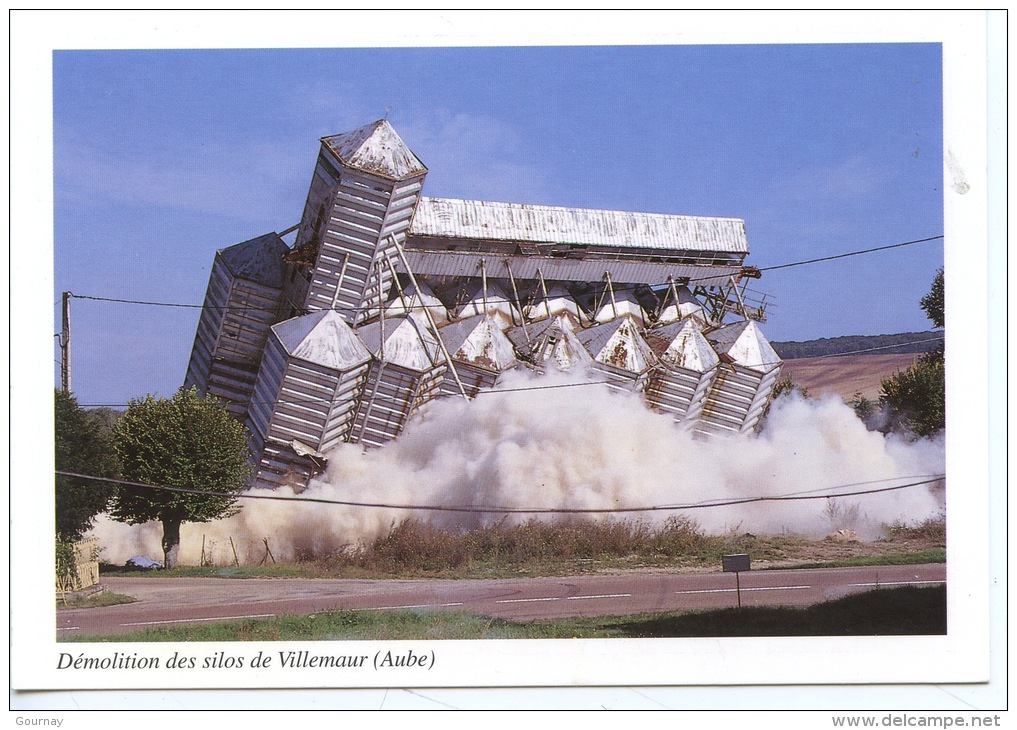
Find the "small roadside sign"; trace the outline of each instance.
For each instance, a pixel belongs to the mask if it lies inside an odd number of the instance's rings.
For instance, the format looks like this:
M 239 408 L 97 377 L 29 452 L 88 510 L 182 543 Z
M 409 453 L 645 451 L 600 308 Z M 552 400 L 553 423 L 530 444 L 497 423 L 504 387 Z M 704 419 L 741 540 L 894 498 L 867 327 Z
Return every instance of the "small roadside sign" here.
M 750 570 L 750 559 L 748 554 L 741 553 L 739 554 L 728 554 L 722 556 L 723 572 L 741 572 Z
M 750 559 L 748 554 L 742 553 L 737 554 L 728 554 L 722 556 L 722 564 L 724 572 L 734 572 L 736 575 L 736 586 L 738 607 L 741 608 L 740 585 L 740 572 L 750 570 Z

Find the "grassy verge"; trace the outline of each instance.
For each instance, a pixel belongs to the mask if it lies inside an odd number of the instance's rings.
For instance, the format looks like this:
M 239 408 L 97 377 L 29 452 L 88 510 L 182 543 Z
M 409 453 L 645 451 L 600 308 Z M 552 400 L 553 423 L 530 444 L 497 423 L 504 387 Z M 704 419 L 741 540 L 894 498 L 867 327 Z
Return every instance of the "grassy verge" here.
M 113 636 L 61 636 L 62 642 L 119 642 L 405 640 L 716 637 L 911 635 L 944 634 L 946 630 L 946 590 L 943 586 L 927 588 L 908 587 L 870 591 L 805 608 L 779 607 L 751 607 L 704 611 L 589 618 L 574 618 L 516 623 L 462 612 L 444 611 L 331 611 L 307 615 L 154 628 Z
M 370 543 L 351 546 L 323 555 L 299 555 L 295 561 L 276 565 L 178 567 L 169 571 L 129 571 L 104 564 L 101 575 L 125 575 L 240 578 L 267 577 L 391 578 L 396 577 L 466 578 L 494 578 L 576 574 L 635 569 L 719 569 L 724 553 L 749 552 L 754 567 L 818 567 L 935 562 L 945 561 L 945 523 L 938 519 L 914 526 L 888 525 L 884 539 L 873 542 L 840 542 L 828 540 L 811 540 L 793 535 L 707 534 L 686 518 L 674 518 L 655 527 L 639 521 L 593 522 L 579 519 L 553 522 L 534 520 L 518 524 L 501 523 L 470 530 L 445 530 L 412 519 L 401 523 Z
M 116 605 L 135 602 L 136 599 L 129 596 L 111 592 L 104 591 L 80 598 L 68 598 L 66 603 L 60 599 L 57 600 L 57 609 L 68 608 L 92 608 Z

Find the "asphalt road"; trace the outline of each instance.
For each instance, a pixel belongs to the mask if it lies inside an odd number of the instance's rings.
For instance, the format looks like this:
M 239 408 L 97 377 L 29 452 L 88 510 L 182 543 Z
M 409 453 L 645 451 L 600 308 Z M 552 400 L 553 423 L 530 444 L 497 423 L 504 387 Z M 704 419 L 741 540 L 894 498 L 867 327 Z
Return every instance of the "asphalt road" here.
M 135 597 L 136 603 L 97 608 L 59 610 L 57 616 L 57 637 L 76 633 L 99 634 L 123 633 L 147 627 L 228 619 L 301 614 L 334 609 L 396 610 L 401 609 L 454 609 L 519 621 L 570 616 L 593 616 L 737 606 L 736 577 L 733 573 L 680 573 L 632 572 L 611 575 L 485 580 L 371 580 L 109 577 L 102 581 L 108 591 Z M 807 605 L 879 587 L 940 584 L 946 581 L 946 564 L 823 569 L 752 571 L 739 574 L 741 605 Z

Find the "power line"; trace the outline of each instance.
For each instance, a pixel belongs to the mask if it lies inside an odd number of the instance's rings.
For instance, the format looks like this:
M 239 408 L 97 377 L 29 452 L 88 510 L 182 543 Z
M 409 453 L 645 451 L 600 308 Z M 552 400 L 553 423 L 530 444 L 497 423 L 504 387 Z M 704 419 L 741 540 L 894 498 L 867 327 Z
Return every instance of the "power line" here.
M 760 267 L 759 271 L 770 271 L 816 263 L 828 261 L 860 255 L 903 247 L 936 240 L 943 239 L 945 235 L 939 235 L 930 237 L 894 244 L 823 257 L 767 267 Z
M 797 501 L 851 497 L 887 492 L 936 483 L 945 478 L 945 474 L 905 484 L 843 493 L 819 495 L 804 493 L 793 493 L 785 495 L 749 497 L 716 502 L 624 508 L 525 508 L 494 506 L 467 506 L 400 504 L 377 502 L 366 502 L 309 497 L 251 494 L 247 492 L 220 492 L 162 485 L 155 485 L 57 470 L 57 475 L 107 482 L 148 489 L 200 495 L 265 500 L 315 503 L 354 507 L 396 509 L 402 510 L 489 514 L 613 514 L 666 511 L 679 511 L 764 502 Z M 848 484 L 827 489 L 840 489 L 856 485 Z M 867 484 L 872 482 L 856 483 Z

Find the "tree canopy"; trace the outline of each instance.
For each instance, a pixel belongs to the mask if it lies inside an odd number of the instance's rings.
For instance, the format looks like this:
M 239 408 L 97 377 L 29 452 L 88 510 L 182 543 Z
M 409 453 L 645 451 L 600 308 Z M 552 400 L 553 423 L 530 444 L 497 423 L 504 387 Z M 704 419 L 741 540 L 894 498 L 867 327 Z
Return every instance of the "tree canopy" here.
M 937 349 L 924 355 L 910 367 L 883 381 L 880 402 L 888 413 L 890 426 L 922 438 L 945 428 L 945 350 L 941 343 Z M 944 309 L 944 272 L 941 268 L 934 279 L 929 293 L 921 299 L 920 304 L 936 328 L 945 325 Z
M 114 443 L 123 465 L 124 480 L 149 485 L 174 487 L 213 493 L 200 494 L 126 485 L 119 487 L 110 514 L 117 520 L 135 525 L 157 519 L 163 524 L 163 549 L 166 568 L 175 565 L 180 539 L 180 525 L 184 522 L 206 522 L 236 513 L 236 496 L 246 486 L 249 470 L 246 430 L 214 397 L 203 398 L 193 388 L 180 390 L 171 399 L 160 399 L 150 396 L 130 403 L 127 411 L 114 427 Z
M 82 408 L 71 394 L 58 390 L 55 394 L 55 470 L 109 478 L 118 477 L 120 467 L 109 429 L 95 414 Z M 105 511 L 116 489 L 107 482 L 57 475 L 55 479 L 55 503 L 56 533 L 59 540 L 70 542 L 77 540 L 92 526 L 95 516 Z
M 933 281 L 931 289 L 920 301 L 921 306 L 935 327 L 942 328 L 945 326 L 945 296 L 944 269 L 940 268 Z

